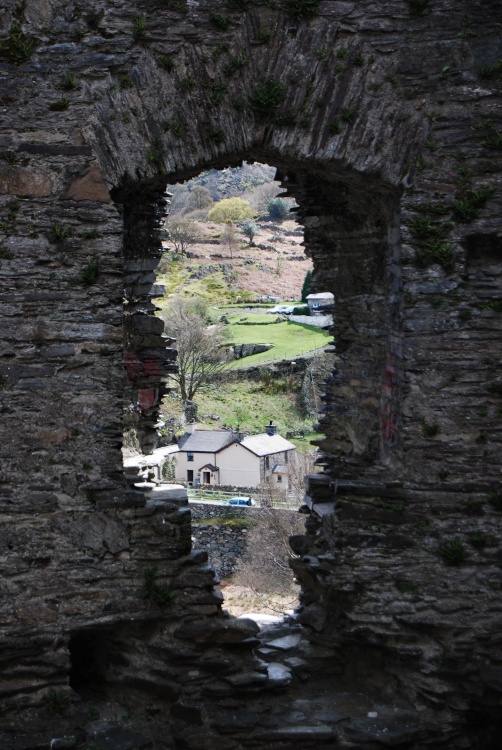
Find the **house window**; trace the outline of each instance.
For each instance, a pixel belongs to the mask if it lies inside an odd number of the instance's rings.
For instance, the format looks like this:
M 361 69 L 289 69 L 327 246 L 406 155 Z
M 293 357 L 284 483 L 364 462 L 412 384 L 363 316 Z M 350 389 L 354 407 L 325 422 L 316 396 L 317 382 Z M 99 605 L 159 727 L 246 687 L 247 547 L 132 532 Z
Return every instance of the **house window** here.
M 187 452 L 187 461 L 194 461 L 194 453 L 192 452 Z
M 265 458 L 265 468 L 268 469 L 269 469 L 269 458 L 267 455 Z
M 285 464 L 288 464 L 288 453 L 286 450 L 284 456 Z
M 282 481 L 282 477 L 281 475 L 277 475 L 277 483 L 281 483 Z
M 187 470 L 187 482 L 193 482 L 194 474 L 193 470 Z

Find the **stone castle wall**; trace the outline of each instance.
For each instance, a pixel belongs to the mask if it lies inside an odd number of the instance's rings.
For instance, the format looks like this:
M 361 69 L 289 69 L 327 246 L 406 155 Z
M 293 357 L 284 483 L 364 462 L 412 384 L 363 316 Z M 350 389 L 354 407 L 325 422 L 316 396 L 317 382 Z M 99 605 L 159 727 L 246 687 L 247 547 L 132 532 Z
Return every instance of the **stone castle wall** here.
M 500 299 L 500 12 L 496 0 L 456 0 L 298 3 L 97 1 L 92 7 L 75 2 L 30 0 L 7 3 L 0 14 L 0 253 L 2 290 L 0 331 L 1 465 L 1 639 L 7 646 L 4 699 L 6 712 L 37 712 L 50 690 L 67 686 L 88 632 L 114 631 L 116 661 L 135 643 L 138 664 L 155 672 L 152 641 L 167 622 L 164 609 L 147 594 L 181 586 L 183 566 L 203 566 L 190 580 L 205 593 L 170 610 L 162 648 L 177 652 L 171 638 L 191 622 L 192 635 L 221 622 L 220 599 L 212 593 L 212 574 L 188 552 L 190 529 L 183 507 L 164 501 L 152 506 L 122 469 L 121 446 L 124 432 L 148 453 L 152 445 L 157 409 L 176 355 L 155 317 L 155 267 L 160 255 L 159 222 L 165 210 L 165 184 L 189 178 L 209 166 L 222 167 L 254 159 L 276 165 L 284 185 L 299 202 L 307 252 L 314 261 L 314 291 L 331 291 L 337 302 L 334 332 L 339 360 L 327 382 L 321 417 L 325 474 L 309 479 L 307 531 L 295 569 L 304 589 L 302 618 L 316 644 L 334 649 L 348 674 L 373 670 L 384 694 L 403 694 L 415 709 L 438 715 L 446 743 L 459 732 L 473 746 L 478 725 L 495 726 L 500 698 Z M 123 684 L 131 690 L 135 677 L 132 666 Z M 314 12 L 293 15 L 301 6 Z

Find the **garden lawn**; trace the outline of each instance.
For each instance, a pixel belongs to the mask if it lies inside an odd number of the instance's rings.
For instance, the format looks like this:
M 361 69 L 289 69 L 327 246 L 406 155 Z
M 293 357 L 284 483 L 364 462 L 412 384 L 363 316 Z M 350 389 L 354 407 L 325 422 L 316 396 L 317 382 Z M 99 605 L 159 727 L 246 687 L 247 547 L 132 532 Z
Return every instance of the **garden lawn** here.
M 246 316 L 237 315 L 229 316 L 232 336 L 228 338 L 234 345 L 241 344 L 262 343 L 275 345 L 270 350 L 235 361 L 228 366 L 232 369 L 239 369 L 251 366 L 275 361 L 290 360 L 323 348 L 328 345 L 331 338 L 329 332 L 310 326 L 289 321 L 275 322 L 277 316 L 257 314 Z M 255 324 L 242 325 L 244 318 Z

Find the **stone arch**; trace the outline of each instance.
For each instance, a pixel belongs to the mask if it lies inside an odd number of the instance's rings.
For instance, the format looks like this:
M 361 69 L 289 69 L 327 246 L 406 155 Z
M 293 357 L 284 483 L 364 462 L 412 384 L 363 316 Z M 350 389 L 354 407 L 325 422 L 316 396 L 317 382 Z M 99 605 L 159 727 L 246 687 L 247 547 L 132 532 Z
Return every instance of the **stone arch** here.
M 112 624 L 157 620 L 173 654 L 185 621 L 206 618 L 221 625 L 221 603 L 204 562 L 189 556 L 189 514 L 175 503 L 149 509 L 123 488 L 120 446 L 126 385 L 123 354 L 124 223 L 155 256 L 157 200 L 170 176 L 187 177 L 209 165 L 223 166 L 244 158 L 268 159 L 280 168 L 299 197 L 318 288 L 328 285 L 339 299 L 337 340 L 341 361 L 326 387 L 323 415 L 325 473 L 309 479 L 307 531 L 295 569 L 304 589 L 301 618 L 317 641 L 329 644 L 346 673 L 373 665 L 389 695 L 400 693 L 429 716 L 441 709 L 441 741 L 447 744 L 475 716 L 487 715 L 493 727 L 500 704 L 498 542 L 493 530 L 500 522 L 499 414 L 500 195 L 496 189 L 500 145 L 498 3 L 310 2 L 313 13 L 297 20 L 286 12 L 291 3 L 193 2 L 100 4 L 83 16 L 74 3 L 28 1 L 5 9 L 2 39 L 2 104 L 10 116 L 0 123 L 3 299 L 1 394 L 6 427 L 2 440 L 1 492 L 5 543 L 2 620 L 11 671 L 4 678 L 7 710 L 38 704 L 50 685 L 65 686 L 69 675 L 68 634 Z M 167 580 L 177 592 L 176 611 L 166 619 L 155 596 Z M 135 659 L 149 664 L 148 639 L 137 626 Z M 190 629 L 193 639 L 203 639 L 205 624 Z M 148 290 L 138 290 L 138 305 L 147 305 Z M 149 269 L 129 268 L 130 276 Z

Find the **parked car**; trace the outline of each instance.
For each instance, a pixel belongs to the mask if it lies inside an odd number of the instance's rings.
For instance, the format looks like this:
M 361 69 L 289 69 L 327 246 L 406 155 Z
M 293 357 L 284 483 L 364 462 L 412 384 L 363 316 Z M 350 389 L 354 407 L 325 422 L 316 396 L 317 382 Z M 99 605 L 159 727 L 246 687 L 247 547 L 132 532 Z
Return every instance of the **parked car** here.
M 231 498 L 223 503 L 226 505 L 251 506 L 257 504 L 252 497 L 248 496 L 247 497 L 241 496 L 237 496 L 232 498 Z
M 291 315 L 294 310 L 294 306 L 288 305 L 278 305 L 273 308 L 267 311 L 267 314 L 272 314 Z

